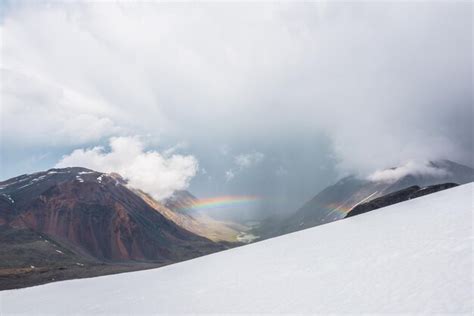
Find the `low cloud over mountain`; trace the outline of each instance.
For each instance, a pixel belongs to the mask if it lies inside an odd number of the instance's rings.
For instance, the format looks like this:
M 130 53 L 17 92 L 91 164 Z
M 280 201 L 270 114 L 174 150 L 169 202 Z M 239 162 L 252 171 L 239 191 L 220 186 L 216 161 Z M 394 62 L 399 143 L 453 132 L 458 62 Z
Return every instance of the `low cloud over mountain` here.
M 190 180 L 194 177 L 198 169 L 198 161 L 192 156 L 186 156 L 175 154 L 168 156 L 152 150 L 149 151 L 145 150 L 144 145 L 138 138 L 130 137 L 120 137 L 116 138 L 111 138 L 109 142 L 109 149 L 102 147 L 95 147 L 87 149 L 76 149 L 70 154 L 63 157 L 56 165 L 57 168 L 80 166 L 103 172 L 114 172 L 118 173 L 128 180 L 128 184 L 132 187 L 140 189 L 150 194 L 155 198 L 160 200 L 170 196 L 174 191 L 188 188 Z
M 110 137 L 142 135 L 167 148 L 183 142 L 190 145 L 189 151 L 208 172 L 197 181 L 200 193 L 209 194 L 219 188 L 230 192 L 293 196 L 281 188 L 294 187 L 296 192 L 325 187 L 343 173 L 359 172 L 365 175 L 410 161 L 449 159 L 472 165 L 472 4 L 468 2 L 384 2 L 224 3 L 210 3 L 197 6 L 180 3 L 147 3 L 53 2 L 14 1 L 5 6 L 0 21 L 2 40 L 2 122 L 0 126 L 2 161 L 1 178 L 52 167 L 62 156 L 77 148 L 104 146 Z M 185 156 L 170 159 L 151 154 L 139 154 L 162 170 L 175 170 L 177 164 L 184 172 L 171 172 L 164 189 L 158 189 L 158 196 L 169 195 L 167 187 L 183 187 L 195 172 L 195 162 Z M 238 175 L 233 156 L 255 150 L 266 156 L 259 167 Z M 101 156 L 105 152 L 85 150 L 80 157 Z M 228 156 L 216 157 L 224 146 L 232 151 Z M 258 179 L 269 179 L 266 191 Z

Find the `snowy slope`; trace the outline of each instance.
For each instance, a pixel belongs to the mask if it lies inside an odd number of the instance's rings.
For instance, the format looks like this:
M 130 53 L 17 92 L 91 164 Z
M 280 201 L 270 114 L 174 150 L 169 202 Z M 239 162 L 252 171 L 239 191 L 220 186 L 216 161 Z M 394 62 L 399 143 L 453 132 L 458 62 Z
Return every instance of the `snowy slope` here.
M 62 314 L 71 313 L 161 313 L 286 312 L 290 313 L 367 312 L 372 313 L 405 312 L 472 313 L 473 306 L 472 243 L 473 184 L 471 183 L 333 223 L 158 269 L 97 278 L 59 282 L 25 289 L 0 292 L 1 305 L 0 314 L 23 313 L 45 313 Z

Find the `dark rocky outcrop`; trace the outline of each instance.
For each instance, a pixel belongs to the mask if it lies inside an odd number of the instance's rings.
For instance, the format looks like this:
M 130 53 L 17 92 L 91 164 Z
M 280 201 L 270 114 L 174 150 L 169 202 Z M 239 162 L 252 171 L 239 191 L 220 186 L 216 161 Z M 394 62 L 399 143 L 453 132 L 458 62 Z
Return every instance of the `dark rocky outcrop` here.
M 375 199 L 368 202 L 357 205 L 353 209 L 349 211 L 345 217 L 349 217 L 365 213 L 377 209 L 405 201 L 436 192 L 458 186 L 458 184 L 454 183 L 443 183 L 429 186 L 424 188 L 420 188 L 419 186 L 411 186 L 405 189 L 400 190 Z

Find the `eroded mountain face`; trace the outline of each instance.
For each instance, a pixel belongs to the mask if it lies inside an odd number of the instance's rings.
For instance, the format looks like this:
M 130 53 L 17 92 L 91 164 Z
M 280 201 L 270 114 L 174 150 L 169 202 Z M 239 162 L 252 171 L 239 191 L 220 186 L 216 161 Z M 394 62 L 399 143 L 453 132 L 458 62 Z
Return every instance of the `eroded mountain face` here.
M 102 260 L 127 260 L 178 261 L 223 249 L 223 246 L 185 230 L 169 220 L 126 186 L 125 182 L 119 175 L 105 174 L 82 168 L 67 168 L 63 169 L 52 169 L 46 172 L 20 176 L 0 183 L 0 225 L 18 229 L 28 229 L 45 234 L 75 250 Z

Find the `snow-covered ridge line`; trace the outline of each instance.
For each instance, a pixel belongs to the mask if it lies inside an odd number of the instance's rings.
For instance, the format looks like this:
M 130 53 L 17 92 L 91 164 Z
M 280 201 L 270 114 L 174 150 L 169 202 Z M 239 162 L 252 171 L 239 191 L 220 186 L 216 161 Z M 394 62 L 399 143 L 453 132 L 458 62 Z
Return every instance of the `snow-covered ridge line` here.
M 79 183 L 83 183 L 92 179 L 90 178 L 86 178 L 90 175 L 94 175 L 95 174 L 100 175 L 95 178 L 98 183 L 102 184 L 104 177 L 112 177 L 115 181 L 115 185 L 118 185 L 120 183 L 114 177 L 109 174 L 103 173 L 98 172 L 90 170 L 82 171 L 75 171 L 71 168 L 58 169 L 54 168 L 46 171 L 38 172 L 30 174 L 26 174 L 7 180 L 0 186 L 0 190 L 4 190 L 15 185 L 20 185 L 14 189 L 20 190 L 37 184 L 45 180 L 50 179 L 56 176 L 65 174 L 69 174 L 74 177 L 73 179 Z M 84 168 L 77 167 L 79 170 Z
M 97 172 L 91 171 L 81 171 L 83 172 L 78 172 L 79 175 L 89 174 L 93 174 Z
M 68 314 L 73 312 L 87 314 L 232 313 L 376 313 L 442 313 L 471 314 L 473 309 L 472 290 L 472 194 L 474 186 L 470 183 L 343 220 L 157 269 L 88 279 L 59 282 L 26 289 L 0 292 L 1 312 L 5 314 L 15 313 Z

